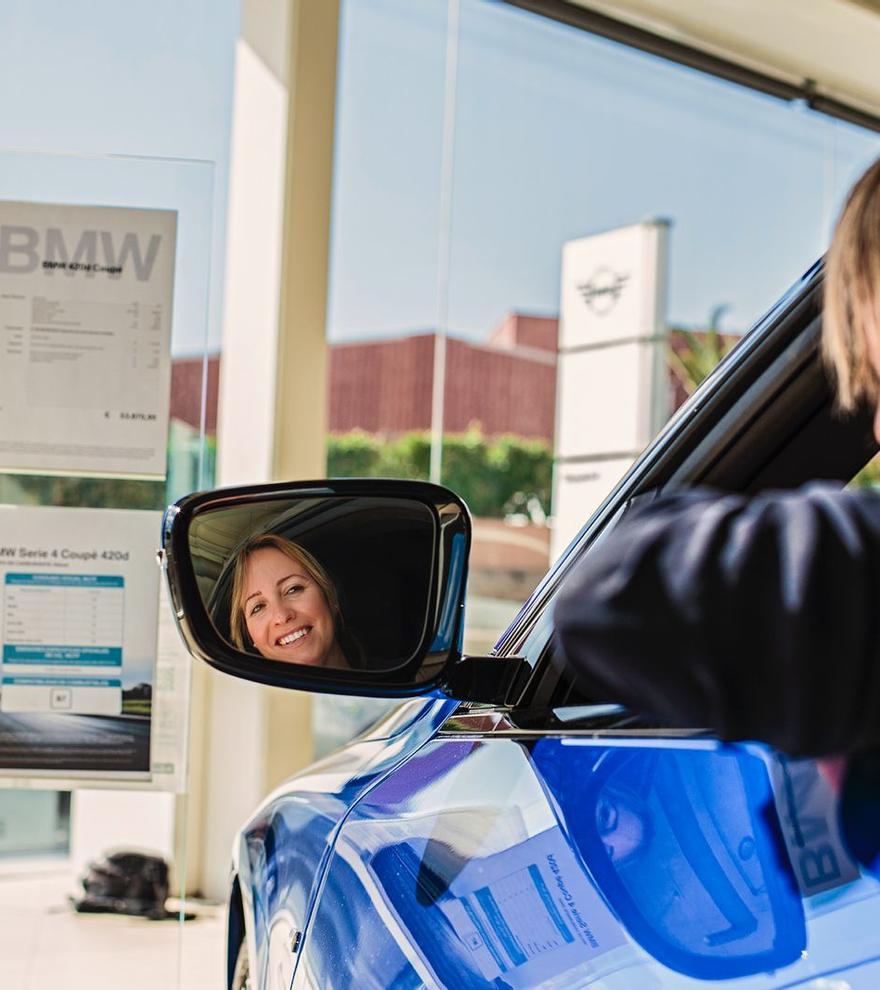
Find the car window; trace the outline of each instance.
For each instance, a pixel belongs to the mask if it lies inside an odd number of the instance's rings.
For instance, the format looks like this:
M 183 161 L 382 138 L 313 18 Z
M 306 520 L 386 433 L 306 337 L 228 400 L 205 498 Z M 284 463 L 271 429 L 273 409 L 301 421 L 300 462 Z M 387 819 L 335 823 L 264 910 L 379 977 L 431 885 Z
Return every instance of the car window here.
M 848 487 L 853 488 L 868 488 L 880 491 L 880 454 L 873 457 L 850 481 Z
M 557 726 L 588 722 L 602 728 L 632 726 L 636 723 L 643 728 L 665 728 L 655 721 L 634 716 L 608 698 L 590 697 L 571 675 L 556 645 L 553 634 L 553 610 L 556 594 L 564 582 L 560 582 L 545 603 L 516 652 L 527 660 L 536 672 L 530 690 L 523 700 L 523 718 L 534 725 Z M 870 457 L 865 465 L 853 475 L 847 487 L 874 488 L 880 495 L 880 453 Z M 611 531 L 626 512 L 622 511 L 604 529 L 599 539 Z

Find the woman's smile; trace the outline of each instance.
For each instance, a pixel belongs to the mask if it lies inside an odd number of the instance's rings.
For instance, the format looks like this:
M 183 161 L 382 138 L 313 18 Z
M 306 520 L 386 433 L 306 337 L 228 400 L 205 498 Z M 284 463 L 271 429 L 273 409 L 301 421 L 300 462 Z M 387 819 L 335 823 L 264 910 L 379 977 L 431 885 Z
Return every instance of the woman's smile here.
M 308 635 L 311 630 L 312 626 L 304 626 L 290 633 L 285 634 L 276 640 L 276 645 L 281 646 L 290 646 L 299 643 L 302 639 Z

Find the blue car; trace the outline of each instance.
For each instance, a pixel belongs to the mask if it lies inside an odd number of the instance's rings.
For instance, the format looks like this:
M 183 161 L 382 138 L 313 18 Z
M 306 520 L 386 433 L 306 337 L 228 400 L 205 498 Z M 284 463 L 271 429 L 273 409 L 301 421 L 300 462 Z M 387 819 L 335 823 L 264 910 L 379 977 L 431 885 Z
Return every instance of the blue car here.
M 722 744 L 700 727 L 677 731 L 625 710 L 611 697 L 589 697 L 570 675 L 553 645 L 553 601 L 570 568 L 637 503 L 656 493 L 699 484 L 746 492 L 797 486 L 817 477 L 847 484 L 876 452 L 869 415 L 838 419 L 819 355 L 822 269 L 816 265 L 722 363 L 632 468 L 529 599 L 489 657 L 461 654 L 470 524 L 465 506 L 451 491 L 424 483 L 352 480 L 261 486 L 188 496 L 166 513 L 163 556 L 179 626 L 192 654 L 220 670 L 264 684 L 328 693 L 401 699 L 383 720 L 270 795 L 239 833 L 234 854 L 228 913 L 228 986 L 275 990 L 543 988 L 684 988 L 722 979 L 732 987 L 837 990 L 880 987 L 880 884 L 856 864 L 841 837 L 834 796 L 817 763 L 787 758 L 758 744 Z

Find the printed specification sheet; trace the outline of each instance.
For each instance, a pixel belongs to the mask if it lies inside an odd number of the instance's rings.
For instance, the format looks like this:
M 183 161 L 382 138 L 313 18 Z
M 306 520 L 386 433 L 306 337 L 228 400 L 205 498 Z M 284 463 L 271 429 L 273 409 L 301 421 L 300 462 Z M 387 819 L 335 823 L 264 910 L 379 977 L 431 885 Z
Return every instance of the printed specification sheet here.
M 141 699 L 151 697 L 157 633 L 158 570 L 154 560 L 159 531 L 159 512 L 31 507 L 4 507 L 0 509 L 0 585 L 2 592 L 2 673 L 0 680 L 0 712 L 65 713 L 121 716 L 127 697 Z
M 61 711 L 121 714 L 124 613 L 124 579 L 123 575 L 63 574 L 32 572 L 10 573 L 5 574 L 2 706 L 5 711 Z
M 170 382 L 170 351 L 177 213 L 168 211 L 0 201 L 0 468 L 15 471 L 164 477 Z

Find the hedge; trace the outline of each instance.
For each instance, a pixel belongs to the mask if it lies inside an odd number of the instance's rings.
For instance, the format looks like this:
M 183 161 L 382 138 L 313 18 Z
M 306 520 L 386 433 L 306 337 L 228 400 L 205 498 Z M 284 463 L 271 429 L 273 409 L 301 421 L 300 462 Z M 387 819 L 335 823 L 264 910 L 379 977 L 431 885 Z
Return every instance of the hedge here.
M 443 443 L 442 482 L 464 498 L 474 515 L 500 518 L 512 511 L 522 511 L 531 499 L 536 499 L 545 514 L 549 514 L 552 482 L 552 451 L 546 442 L 507 435 L 489 439 L 475 427 L 465 433 L 445 435 Z M 328 437 L 328 476 L 333 477 L 391 477 L 413 479 L 428 479 L 430 463 L 430 434 L 426 432 L 411 432 L 390 440 L 360 430 Z

